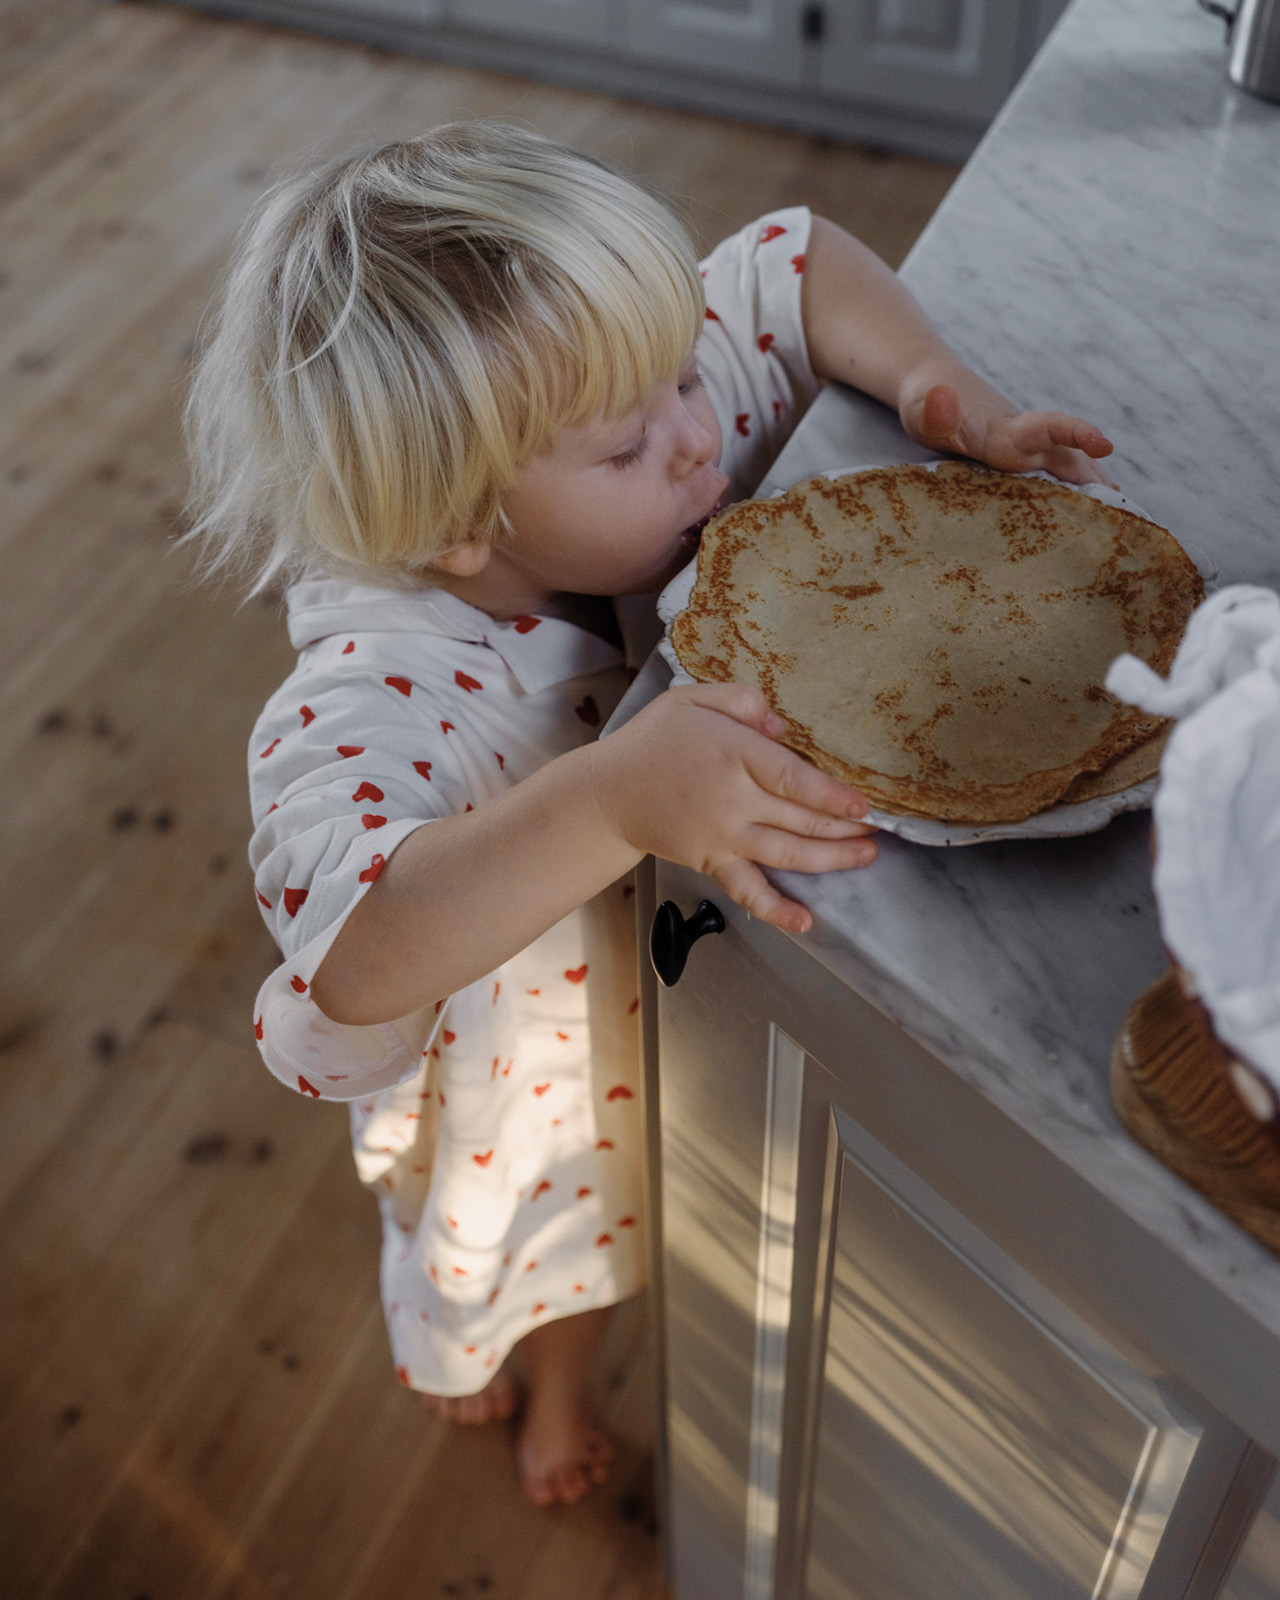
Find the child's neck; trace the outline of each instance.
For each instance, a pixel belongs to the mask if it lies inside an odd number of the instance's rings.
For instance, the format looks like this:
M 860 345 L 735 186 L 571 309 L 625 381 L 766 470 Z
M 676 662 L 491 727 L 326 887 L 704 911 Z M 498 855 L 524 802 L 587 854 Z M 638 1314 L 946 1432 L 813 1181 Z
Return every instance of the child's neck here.
M 464 578 L 433 570 L 426 574 L 431 585 L 451 594 L 500 621 L 510 621 L 519 616 L 530 614 L 557 617 L 617 644 L 622 642 L 612 599 L 607 596 L 584 595 L 565 592 L 545 593 L 517 592 L 518 586 L 493 581 L 499 576 L 490 567 L 474 576 Z

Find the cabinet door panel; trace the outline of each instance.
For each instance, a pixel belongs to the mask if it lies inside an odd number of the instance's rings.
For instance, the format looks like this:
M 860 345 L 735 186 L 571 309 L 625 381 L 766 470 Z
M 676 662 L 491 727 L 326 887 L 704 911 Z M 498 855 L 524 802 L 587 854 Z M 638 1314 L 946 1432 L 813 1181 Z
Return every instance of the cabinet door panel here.
M 1020 1600 L 1032 1593 L 1040 1600 L 1136 1600 L 1201 1440 L 1201 1427 L 1172 1415 L 1156 1390 L 1033 1286 L 1036 1310 L 1013 1291 L 1019 1272 L 1007 1259 L 995 1261 L 1002 1284 L 960 1247 L 963 1220 L 918 1184 L 910 1184 L 932 1215 L 916 1210 L 885 1170 L 891 1163 L 851 1120 L 837 1113 L 831 1273 L 807 1590 L 811 1600 Z
M 905 109 L 990 119 L 1013 87 L 1020 67 L 1021 0 L 827 0 L 825 33 L 819 69 L 821 88 L 832 94 Z
M 727 75 L 757 77 L 779 85 L 798 87 L 801 83 L 803 54 L 800 26 L 801 0 L 623 0 L 623 41 L 629 51 L 687 69 L 704 70 L 719 77 Z
M 610 0 L 444 0 L 449 20 L 509 35 L 553 39 L 572 44 L 599 45 L 609 42 Z
M 1266 1480 L 1241 1433 L 1174 1378 L 1156 1383 L 1129 1346 L 1112 1342 L 1050 1291 L 867 1129 L 885 1078 L 899 1084 L 919 1068 L 919 1048 L 871 1018 L 853 995 L 842 1012 L 835 984 L 803 978 L 781 938 L 726 905 L 727 933 L 698 942 L 679 986 L 659 995 L 661 1179 L 672 1573 L 676 1600 L 1150 1600 L 1207 1600 L 1216 1594 Z M 660 863 L 657 890 L 689 912 L 711 884 Z M 948 1136 L 978 1155 L 977 1130 L 957 1103 Z M 810 1035 L 835 1054 L 828 1069 L 804 1045 Z

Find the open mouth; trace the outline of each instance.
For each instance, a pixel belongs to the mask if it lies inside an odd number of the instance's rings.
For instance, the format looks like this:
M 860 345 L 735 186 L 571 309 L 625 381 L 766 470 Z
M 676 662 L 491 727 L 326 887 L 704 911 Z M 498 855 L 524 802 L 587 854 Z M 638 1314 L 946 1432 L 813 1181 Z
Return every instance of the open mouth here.
M 720 511 L 723 505 L 723 496 L 721 496 L 709 512 L 700 520 L 683 531 L 680 536 L 680 544 L 690 550 L 696 550 L 700 543 L 702 534 L 709 523 Z

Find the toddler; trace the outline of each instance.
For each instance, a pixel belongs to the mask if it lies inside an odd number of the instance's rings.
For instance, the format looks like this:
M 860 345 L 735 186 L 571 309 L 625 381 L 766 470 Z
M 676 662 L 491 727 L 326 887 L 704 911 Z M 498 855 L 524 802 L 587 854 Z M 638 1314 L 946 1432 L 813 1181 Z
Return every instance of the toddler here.
M 276 184 L 245 230 L 204 342 L 188 410 L 194 525 L 209 571 L 246 571 L 255 592 L 283 580 L 298 665 L 261 713 L 249 750 L 256 899 L 284 957 L 260 991 L 253 1027 L 268 1068 L 303 1096 L 349 1102 L 358 1174 L 377 1194 L 383 1221 L 382 1291 L 397 1376 L 459 1423 L 510 1417 L 520 1399 L 505 1360 L 519 1342 L 525 1386 L 515 1453 L 523 1491 L 537 1504 L 570 1503 L 606 1478 L 612 1449 L 593 1412 L 591 1368 L 609 1306 L 643 1286 L 636 979 L 629 872 L 649 852 L 709 873 L 754 916 L 803 934 L 810 913 L 769 884 L 761 865 L 813 873 L 871 862 L 865 800 L 776 743 L 782 726 L 756 691 L 728 684 L 673 689 L 604 741 L 597 737 L 655 636 L 651 598 L 694 555 L 701 527 L 723 502 L 752 492 L 824 379 L 847 381 L 895 407 L 913 438 L 1014 471 L 1045 467 L 1074 482 L 1095 479 L 1109 446 L 1095 427 L 1053 412 L 1021 415 L 949 352 L 893 273 L 843 231 L 797 207 L 759 218 L 698 264 L 681 224 L 654 198 L 590 159 L 516 127 L 469 122 L 361 152 Z

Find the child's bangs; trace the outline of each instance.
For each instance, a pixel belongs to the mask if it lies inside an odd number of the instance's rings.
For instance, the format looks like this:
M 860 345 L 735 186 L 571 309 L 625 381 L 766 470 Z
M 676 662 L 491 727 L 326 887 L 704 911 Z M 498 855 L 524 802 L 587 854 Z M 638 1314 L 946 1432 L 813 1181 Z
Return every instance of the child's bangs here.
M 688 359 L 703 325 L 705 301 L 695 260 L 680 240 L 635 236 L 597 247 L 562 289 L 543 326 L 548 346 L 538 350 L 539 341 L 528 342 L 528 357 L 543 367 L 542 382 L 531 384 L 531 395 L 544 385 L 544 423 L 535 449 L 546 448 L 562 428 L 583 426 L 602 416 L 611 420 L 641 403 L 659 384 L 669 381 Z

